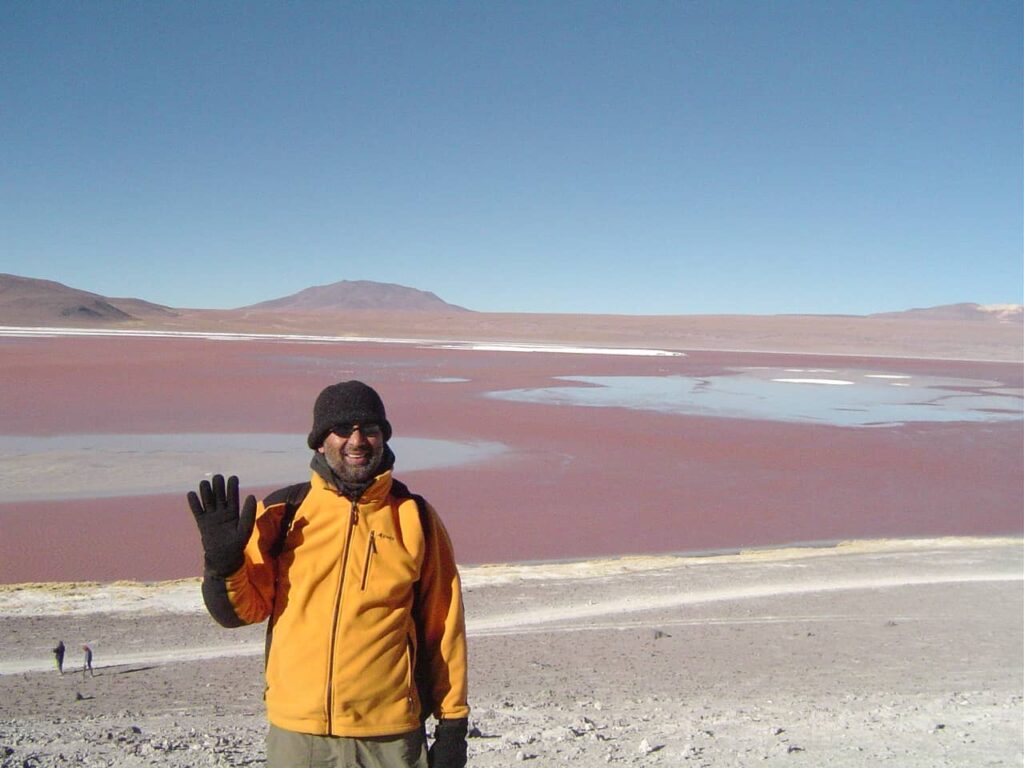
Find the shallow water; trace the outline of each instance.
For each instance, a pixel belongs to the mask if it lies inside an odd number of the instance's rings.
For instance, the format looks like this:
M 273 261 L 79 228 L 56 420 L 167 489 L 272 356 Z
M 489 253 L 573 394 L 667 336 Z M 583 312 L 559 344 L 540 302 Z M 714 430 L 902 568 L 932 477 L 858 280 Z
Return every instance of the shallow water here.
M 193 489 L 199 481 L 216 473 L 239 475 L 244 490 L 246 486 L 294 483 L 308 479 L 311 453 L 302 436 L 291 434 L 202 433 L 198 434 L 78 434 L 45 437 L 0 435 L 0 493 L 7 502 L 49 499 L 87 498 L 181 492 Z M 450 467 L 490 458 L 502 452 L 505 446 L 492 442 L 464 442 L 423 438 L 395 437 L 389 442 L 403 471 Z
M 864 370 L 754 368 L 734 370 L 728 375 L 700 377 L 684 376 L 602 376 L 558 377 L 566 386 L 495 391 L 488 396 L 515 401 L 554 405 L 596 407 L 620 407 L 669 413 L 720 417 L 815 423 L 848 427 L 887 426 L 919 422 L 988 422 L 1024 419 L 1024 397 L 1002 390 L 999 382 L 897 374 L 882 374 Z

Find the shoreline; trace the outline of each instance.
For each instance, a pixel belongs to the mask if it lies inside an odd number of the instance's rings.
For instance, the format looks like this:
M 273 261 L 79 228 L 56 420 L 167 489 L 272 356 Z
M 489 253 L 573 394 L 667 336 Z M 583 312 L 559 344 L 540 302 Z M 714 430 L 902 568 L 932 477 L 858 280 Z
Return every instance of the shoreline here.
M 704 550 L 687 550 L 642 554 L 605 555 L 589 557 L 544 559 L 458 565 L 464 583 L 471 579 L 473 587 L 491 582 L 487 574 L 497 574 L 497 579 L 550 579 L 587 578 L 598 574 L 623 573 L 702 563 L 722 563 L 748 560 L 795 559 L 866 552 L 894 552 L 924 549 L 947 549 L 982 546 L 1021 546 L 1024 553 L 1024 535 L 1008 534 L 887 537 L 788 542 L 776 545 L 724 547 Z M 74 589 L 119 587 L 150 589 L 186 584 L 200 584 L 202 576 L 152 580 L 114 579 L 110 580 L 37 581 L 0 583 L 0 617 L 12 615 L 5 599 L 6 593 L 28 590 Z

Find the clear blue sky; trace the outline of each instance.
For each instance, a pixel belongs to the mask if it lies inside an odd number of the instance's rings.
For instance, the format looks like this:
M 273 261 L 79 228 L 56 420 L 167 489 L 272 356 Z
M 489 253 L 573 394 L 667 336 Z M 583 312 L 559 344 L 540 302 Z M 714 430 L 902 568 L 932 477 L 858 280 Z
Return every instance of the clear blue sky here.
M 393 282 L 435 292 L 447 301 L 483 311 L 655 314 L 726 313 L 863 313 L 959 302 L 1022 303 L 1022 14 L 1020 1 L 740 2 L 38 2 L 0 4 L 0 271 L 50 279 L 111 296 L 132 296 L 180 307 L 236 307 L 342 279 Z

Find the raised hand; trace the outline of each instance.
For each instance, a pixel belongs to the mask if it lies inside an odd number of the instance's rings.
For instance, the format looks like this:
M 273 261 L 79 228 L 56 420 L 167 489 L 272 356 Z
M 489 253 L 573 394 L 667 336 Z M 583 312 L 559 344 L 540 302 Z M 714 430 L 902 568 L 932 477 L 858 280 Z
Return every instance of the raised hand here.
M 188 502 L 199 529 L 203 547 L 206 568 L 212 575 L 223 578 L 237 571 L 244 561 L 244 549 L 254 527 L 257 506 L 255 497 L 249 494 L 240 510 L 239 504 L 238 477 L 230 476 L 225 487 L 224 476 L 217 474 L 208 481 L 204 480 L 200 483 L 198 496 L 194 491 L 187 494 Z

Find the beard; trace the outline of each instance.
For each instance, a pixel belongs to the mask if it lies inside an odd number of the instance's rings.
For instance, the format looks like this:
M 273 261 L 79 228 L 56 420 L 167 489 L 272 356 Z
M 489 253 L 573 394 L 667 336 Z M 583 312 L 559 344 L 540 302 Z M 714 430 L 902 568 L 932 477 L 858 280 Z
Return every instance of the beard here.
M 338 477 L 347 485 L 360 485 L 368 483 L 375 477 L 381 464 L 383 453 L 383 442 L 376 445 L 367 445 L 356 450 L 343 448 L 339 450 L 325 447 L 324 454 L 328 464 Z

